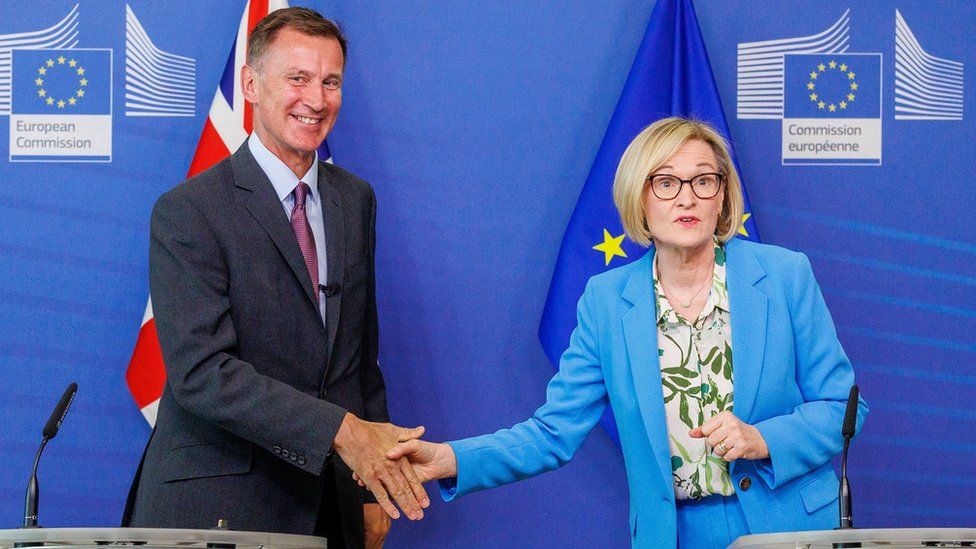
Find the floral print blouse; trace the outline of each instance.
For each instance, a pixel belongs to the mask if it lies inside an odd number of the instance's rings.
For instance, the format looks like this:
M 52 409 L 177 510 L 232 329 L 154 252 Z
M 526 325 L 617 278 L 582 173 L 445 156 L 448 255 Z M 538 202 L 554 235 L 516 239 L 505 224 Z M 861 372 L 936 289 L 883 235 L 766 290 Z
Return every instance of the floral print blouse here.
M 657 255 L 654 260 L 653 279 L 657 309 L 658 348 L 675 494 L 677 500 L 696 499 L 715 494 L 734 495 L 727 464 L 704 439 L 690 438 L 688 431 L 724 410 L 733 410 L 733 373 L 729 303 L 726 281 L 725 254 L 723 247 L 715 240 L 715 263 L 712 283 L 705 306 L 697 318 L 690 322 L 679 315 L 666 298 L 659 280 Z

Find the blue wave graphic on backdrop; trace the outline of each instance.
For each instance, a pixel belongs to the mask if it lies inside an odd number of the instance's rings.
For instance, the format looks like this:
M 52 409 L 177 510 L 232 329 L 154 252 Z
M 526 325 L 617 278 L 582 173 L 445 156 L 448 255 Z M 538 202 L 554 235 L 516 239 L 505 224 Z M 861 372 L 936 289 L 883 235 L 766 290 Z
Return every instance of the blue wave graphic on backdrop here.
M 0 115 L 10 115 L 11 99 L 12 50 L 19 49 L 58 49 L 73 48 L 78 45 L 78 4 L 76 4 L 64 18 L 54 25 L 43 30 L 12 34 L 0 35 Z
M 190 116 L 195 115 L 195 59 L 165 52 L 156 47 L 135 15 L 130 6 L 126 4 L 126 45 L 125 112 L 126 116 L 167 116 L 171 117 Z
M 936 57 L 925 52 L 900 13 L 896 8 L 895 77 L 895 120 L 963 120 L 963 63 Z
M 849 9 L 837 21 L 826 30 L 815 35 L 792 38 L 739 43 L 737 57 L 737 119 L 782 119 L 784 106 L 784 54 L 842 53 L 847 51 L 850 31 Z

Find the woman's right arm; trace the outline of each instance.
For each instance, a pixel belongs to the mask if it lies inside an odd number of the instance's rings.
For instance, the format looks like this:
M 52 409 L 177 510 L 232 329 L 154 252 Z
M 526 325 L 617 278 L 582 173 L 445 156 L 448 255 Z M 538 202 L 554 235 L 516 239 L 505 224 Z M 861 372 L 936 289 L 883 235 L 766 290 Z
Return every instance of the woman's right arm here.
M 387 457 L 408 456 L 423 480 L 441 479 L 441 494 L 447 501 L 476 491 L 499 486 L 534 476 L 559 467 L 569 461 L 603 413 L 608 401 L 598 346 L 599 323 L 592 284 L 588 283 L 577 309 L 578 324 L 571 337 L 569 346 L 561 357 L 559 370 L 548 384 L 546 402 L 526 421 L 494 433 L 440 444 L 418 441 L 399 444 Z

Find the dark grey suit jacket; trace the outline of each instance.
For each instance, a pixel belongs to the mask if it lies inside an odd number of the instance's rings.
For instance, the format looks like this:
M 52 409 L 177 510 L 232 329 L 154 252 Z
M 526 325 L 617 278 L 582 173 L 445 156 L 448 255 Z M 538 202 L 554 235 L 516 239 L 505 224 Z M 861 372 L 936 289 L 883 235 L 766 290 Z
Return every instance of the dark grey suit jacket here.
M 321 318 L 314 289 L 292 229 L 273 187 L 244 144 L 234 155 L 163 195 L 155 205 L 151 220 L 150 281 L 155 321 L 168 377 L 158 411 L 158 419 L 131 492 L 124 524 L 141 527 L 209 528 L 225 517 L 232 529 L 311 534 L 319 511 L 323 474 L 335 474 L 342 503 L 338 510 L 351 546 L 361 546 L 363 494 L 338 456 L 329 457 L 332 442 L 346 411 L 371 421 L 389 421 L 383 379 L 377 364 L 378 339 L 374 269 L 375 229 L 375 196 L 369 184 L 333 165 L 320 163 L 318 184 L 323 203 L 328 267 L 326 321 Z

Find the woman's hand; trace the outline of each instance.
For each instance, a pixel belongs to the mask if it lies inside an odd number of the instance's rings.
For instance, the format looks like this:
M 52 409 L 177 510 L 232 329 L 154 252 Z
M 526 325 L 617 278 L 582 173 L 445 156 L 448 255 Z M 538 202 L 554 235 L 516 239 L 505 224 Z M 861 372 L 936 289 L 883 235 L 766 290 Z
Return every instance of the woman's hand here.
M 757 428 L 743 422 L 729 411 L 723 411 L 705 422 L 699 427 L 690 430 L 689 435 L 694 438 L 706 438 L 708 443 L 715 449 L 715 453 L 729 463 L 739 458 L 753 460 L 769 458 L 769 450 L 762 436 Z
M 430 480 L 457 477 L 457 461 L 452 447 L 445 443 L 433 443 L 417 439 L 402 441 L 386 453 L 386 459 L 397 460 L 406 457 L 416 475 L 416 481 L 422 483 Z M 353 478 L 362 486 L 366 486 L 356 473 L 353 473 Z

